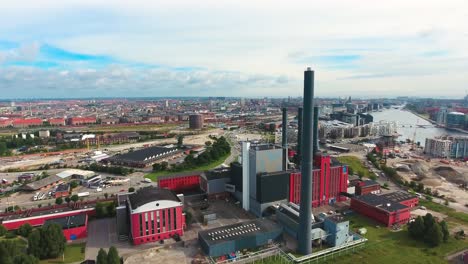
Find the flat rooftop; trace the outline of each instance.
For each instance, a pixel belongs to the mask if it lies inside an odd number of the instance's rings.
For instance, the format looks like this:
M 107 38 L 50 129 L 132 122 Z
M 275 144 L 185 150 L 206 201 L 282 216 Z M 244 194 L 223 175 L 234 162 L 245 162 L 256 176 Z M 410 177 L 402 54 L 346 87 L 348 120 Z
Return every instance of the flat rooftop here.
M 355 199 L 372 206 L 390 212 L 395 212 L 395 211 L 404 209 L 408 207 L 397 202 L 395 202 L 389 199 L 384 196 L 381 196 L 373 194 L 365 194 L 367 195 L 357 196 L 351 199 Z
M 62 229 L 66 229 L 78 227 L 83 226 L 86 224 L 86 219 L 87 215 L 85 213 L 81 213 L 81 214 L 70 216 L 61 217 L 52 219 L 46 220 L 44 224 L 53 223 L 59 224 L 62 228 Z
M 216 228 L 199 232 L 199 236 L 209 245 L 213 245 L 223 243 L 229 241 L 236 240 L 245 237 L 258 236 L 256 235 L 282 229 L 282 228 L 270 220 L 262 219 L 255 219 L 255 220 L 238 223 L 231 225 Z
M 418 197 L 416 196 L 406 192 L 400 191 L 396 191 L 398 192 L 394 192 L 381 195 L 382 196 L 394 202 L 401 203 L 401 202 L 416 198 Z
M 27 210 L 20 213 L 13 214 L 5 216 L 0 216 L 0 222 L 5 221 L 19 220 L 19 219 L 31 217 L 44 216 L 53 215 L 59 213 L 71 212 L 75 211 L 94 207 L 94 204 L 89 204 L 87 205 L 82 206 L 84 207 L 73 209 L 75 208 L 68 207 L 56 208 L 33 211 L 31 211 Z
M 123 154 L 111 157 L 109 160 L 121 160 L 126 161 L 143 162 L 150 159 L 156 158 L 156 156 L 161 155 L 165 155 L 177 150 L 176 148 L 154 147 L 148 147 L 150 148 L 146 148 Z

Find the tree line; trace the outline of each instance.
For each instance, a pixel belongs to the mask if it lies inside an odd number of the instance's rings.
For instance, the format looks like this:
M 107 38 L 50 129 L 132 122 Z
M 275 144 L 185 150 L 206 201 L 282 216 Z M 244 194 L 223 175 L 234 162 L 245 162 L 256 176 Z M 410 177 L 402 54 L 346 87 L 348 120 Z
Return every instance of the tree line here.
M 168 162 L 157 163 L 153 165 L 153 171 L 169 171 L 176 172 L 201 166 L 207 165 L 215 161 L 219 160 L 219 158 L 230 154 L 231 148 L 225 137 L 222 136 L 218 138 L 213 136 L 209 136 L 213 141 L 213 143 L 206 143 L 206 150 L 199 155 L 195 157 L 194 153 L 191 153 L 185 157 L 183 164 L 169 166 Z
M 435 247 L 439 245 L 443 242 L 447 242 L 449 238 L 449 232 L 447 223 L 445 221 L 437 222 L 432 215 L 429 213 L 422 217 L 419 216 L 412 222 L 408 225 L 408 230 L 410 237 L 416 240 L 422 241 L 426 243 L 431 246 Z
M 114 246 L 111 246 L 107 253 L 102 247 L 98 252 L 98 254 L 96 260 L 96 264 L 119 264 L 121 263 L 121 259 L 117 250 Z
M 63 254 L 66 246 L 66 239 L 63 234 L 61 225 L 50 223 L 38 228 L 33 229 L 33 227 L 29 224 L 24 224 L 14 232 L 8 232 L 4 226 L 0 225 L 0 236 L 6 235 L 8 234 L 19 235 L 27 239 L 28 243 L 26 254 L 18 242 L 20 240 L 0 240 L 0 263 L 5 264 L 37 264 L 41 258 L 42 259 L 56 258 Z

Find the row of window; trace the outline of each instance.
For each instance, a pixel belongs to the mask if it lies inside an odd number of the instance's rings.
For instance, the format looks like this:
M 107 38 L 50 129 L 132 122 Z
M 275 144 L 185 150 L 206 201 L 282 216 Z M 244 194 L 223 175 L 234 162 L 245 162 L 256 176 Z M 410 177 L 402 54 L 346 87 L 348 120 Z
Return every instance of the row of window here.
M 172 208 L 160 210 L 139 214 L 139 236 L 148 235 L 158 233 L 164 233 L 168 231 L 175 230 L 177 229 L 177 208 Z M 165 221 L 167 217 L 167 222 Z

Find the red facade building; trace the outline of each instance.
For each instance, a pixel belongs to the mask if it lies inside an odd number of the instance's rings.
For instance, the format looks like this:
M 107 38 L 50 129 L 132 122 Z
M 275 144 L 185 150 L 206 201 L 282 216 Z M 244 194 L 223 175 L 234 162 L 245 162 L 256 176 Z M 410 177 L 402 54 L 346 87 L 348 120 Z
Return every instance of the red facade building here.
M 316 156 L 315 155 L 312 184 L 313 192 L 312 203 L 312 207 L 318 207 L 323 205 L 332 204 L 336 202 L 345 201 L 347 198 L 340 193 L 347 193 L 348 170 L 346 165 L 341 164 L 335 160 L 332 160 L 331 157 L 325 154 L 320 154 Z M 289 189 L 289 201 L 298 204 L 300 203 L 301 173 L 299 172 L 295 172 L 290 174 Z
M 94 117 L 72 117 L 68 119 L 68 123 L 71 125 L 80 125 L 91 124 L 95 124 L 96 122 L 96 118 Z
M 32 212 L 32 210 L 26 211 L 21 214 L 17 214 L 0 217 L 0 223 L 8 230 L 15 230 L 27 223 L 34 227 L 40 227 L 47 223 L 56 223 L 62 226 L 63 234 L 68 241 L 87 237 L 87 233 L 88 215 L 94 215 L 95 211 L 94 206 L 90 208 L 87 208 L 75 210 L 71 210 L 68 208 L 37 210 L 37 212 Z
M 159 177 L 158 180 L 158 187 L 163 188 L 178 192 L 181 191 L 185 190 L 198 189 L 200 185 L 200 175 L 196 174 L 198 175 L 185 175 L 173 176 Z
M 355 186 L 356 188 L 356 195 L 364 195 L 372 193 L 373 194 L 379 194 L 381 191 L 380 184 L 377 182 L 370 180 L 364 180 L 366 181 L 361 181 L 357 182 Z
M 12 121 L 12 126 L 14 127 L 25 128 L 23 127 L 41 126 L 43 125 L 43 121 L 41 119 L 37 118 L 32 118 L 28 119 L 16 119 Z
M 183 236 L 185 225 L 185 215 L 183 212 L 183 204 L 175 193 L 170 190 L 153 187 L 147 187 L 138 190 L 137 192 L 133 193 L 128 196 L 127 205 L 130 223 L 130 232 L 133 244 L 137 245 L 152 242 L 168 239 L 175 236 Z
M 368 194 L 351 198 L 351 209 L 357 212 L 384 224 L 388 227 L 398 224 L 400 225 L 408 223 L 410 219 L 410 208 L 416 206 L 418 202 L 418 198 L 403 192 L 396 192 L 383 195 Z
M 52 126 L 65 126 L 66 122 L 64 118 L 50 118 L 48 121 L 48 123 Z

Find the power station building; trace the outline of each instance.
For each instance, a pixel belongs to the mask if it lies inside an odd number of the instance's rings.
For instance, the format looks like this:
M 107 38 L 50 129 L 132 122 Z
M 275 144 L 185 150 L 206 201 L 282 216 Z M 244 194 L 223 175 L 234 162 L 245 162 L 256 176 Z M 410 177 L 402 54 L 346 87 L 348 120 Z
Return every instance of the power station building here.
M 312 201 L 312 207 L 317 207 L 343 201 L 347 199 L 343 194 L 347 192 L 348 184 L 348 171 L 347 166 L 340 163 L 326 154 L 320 153 L 314 157 L 313 179 Z M 301 186 L 301 172 L 292 172 L 289 181 L 289 201 L 298 204 L 300 200 Z
M 132 242 L 136 245 L 163 240 L 176 236 L 183 236 L 185 225 L 185 215 L 183 212 L 183 204 L 178 196 L 171 190 L 154 187 L 144 187 L 133 193 L 129 194 L 126 201 L 127 205 L 126 209 L 128 213 L 129 232 Z

